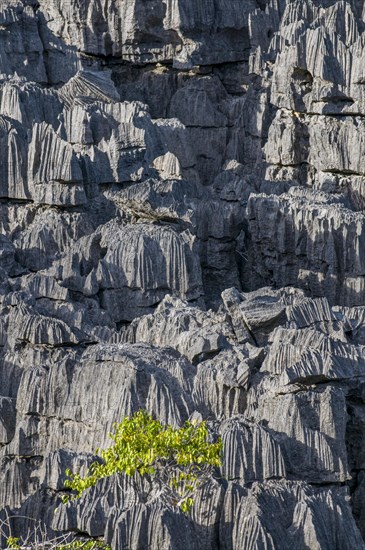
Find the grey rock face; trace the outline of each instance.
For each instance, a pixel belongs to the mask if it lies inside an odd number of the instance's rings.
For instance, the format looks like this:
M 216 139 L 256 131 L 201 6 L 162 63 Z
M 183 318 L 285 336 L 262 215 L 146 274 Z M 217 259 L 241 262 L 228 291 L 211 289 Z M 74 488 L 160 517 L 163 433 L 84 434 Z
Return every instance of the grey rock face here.
M 232 492 L 227 494 L 229 505 L 234 504 L 237 514 L 235 518 L 233 530 L 229 531 L 224 527 L 223 549 L 242 547 L 254 548 L 256 544 L 268 548 L 292 548 L 294 544 L 301 548 L 321 548 L 340 547 L 349 548 L 354 547 L 363 548 L 363 543 L 357 530 L 345 528 L 346 520 L 349 516 L 350 510 L 346 501 L 346 493 L 343 489 L 329 490 L 317 489 L 302 483 L 290 482 L 269 482 L 265 484 L 254 484 L 252 488 L 239 496 Z M 333 530 L 326 536 L 328 525 L 333 523 Z M 325 538 L 318 544 L 318 537 L 320 532 Z M 333 515 L 334 506 L 340 513 Z
M 361 0 L 204 0 L 188 1 L 2 0 L 0 12 L 0 521 L 9 521 L 12 535 L 23 537 L 39 521 L 49 537 L 64 534 L 102 538 L 115 550 L 196 549 L 350 550 L 365 548 L 363 507 L 365 496 L 365 293 L 364 238 L 365 168 L 364 91 L 365 5 Z M 210 438 L 223 437 L 222 468 L 198 491 L 190 515 L 172 506 L 159 486 L 121 474 L 101 480 L 76 503 L 61 505 L 67 467 L 83 474 L 96 458 L 95 449 L 107 447 L 113 424 L 143 407 L 163 422 L 181 426 L 187 418 L 207 419 Z M 6 547 L 5 533 L 0 533 L 0 547 Z
M 155 415 L 177 425 L 184 421 L 192 411 L 191 390 L 194 367 L 172 352 L 162 351 L 142 345 L 111 345 L 107 346 L 99 345 L 94 348 L 88 347 L 82 356 L 77 359 L 77 363 L 66 353 L 50 370 L 47 365 L 30 368 L 23 375 L 18 392 L 17 405 L 19 431 L 14 435 L 11 444 L 13 454 L 25 456 L 37 449 L 37 453 L 41 455 L 67 447 L 80 451 L 90 452 L 97 447 L 106 446 L 108 434 L 112 429 L 112 423 L 125 414 L 131 414 L 141 408 L 153 408 Z M 79 436 L 80 426 L 88 426 L 89 438 L 81 440 Z M 112 388 L 116 393 L 103 400 L 105 388 Z M 35 423 L 43 427 L 34 434 L 32 427 Z M 160 399 L 155 399 L 156 391 Z M 155 370 L 158 363 L 159 371 Z M 94 407 L 99 401 L 99 407 Z
M 252 244 L 259 250 L 253 262 L 254 275 L 252 277 L 254 283 L 256 274 L 260 280 L 280 286 L 284 284 L 299 284 L 316 296 L 326 296 L 332 303 L 342 303 L 348 305 L 361 305 L 363 301 L 364 272 L 361 253 L 363 234 L 363 213 L 354 212 L 335 202 L 331 204 L 331 197 L 315 194 L 305 190 L 299 192 L 295 187 L 292 191 L 279 197 L 262 195 L 251 195 L 248 205 L 248 215 L 252 238 Z
M 129 326 L 124 337 L 131 342 L 144 342 L 161 347 L 172 347 L 192 362 L 200 361 L 205 357 L 219 352 L 230 347 L 230 343 L 234 341 L 234 336 L 227 316 L 224 312 L 218 313 L 202 311 L 198 308 L 192 307 L 185 301 L 168 296 L 159 304 L 153 315 L 152 314 L 135 319 Z

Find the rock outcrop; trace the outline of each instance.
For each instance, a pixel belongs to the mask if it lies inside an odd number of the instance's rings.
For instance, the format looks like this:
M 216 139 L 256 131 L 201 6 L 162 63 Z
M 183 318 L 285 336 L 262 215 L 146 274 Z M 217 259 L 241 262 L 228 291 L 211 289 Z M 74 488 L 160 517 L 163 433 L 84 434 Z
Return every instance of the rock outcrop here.
M 365 4 L 363 0 L 163 0 L 111 2 L 104 0 L 2 0 L 0 7 L 0 454 L 0 547 L 5 548 L 8 534 L 24 538 L 38 526 L 48 538 L 66 535 L 105 540 L 113 549 L 286 550 L 359 550 L 365 548 L 364 506 L 365 502 L 365 143 Z M 187 515 L 168 501 L 159 487 L 121 474 L 102 479 L 76 502 L 62 505 L 67 468 L 83 473 L 96 458 L 95 449 L 108 446 L 113 424 L 143 407 L 164 423 L 180 426 L 189 418 L 207 419 L 211 439 L 223 438 L 222 468 L 197 492 L 193 509 Z

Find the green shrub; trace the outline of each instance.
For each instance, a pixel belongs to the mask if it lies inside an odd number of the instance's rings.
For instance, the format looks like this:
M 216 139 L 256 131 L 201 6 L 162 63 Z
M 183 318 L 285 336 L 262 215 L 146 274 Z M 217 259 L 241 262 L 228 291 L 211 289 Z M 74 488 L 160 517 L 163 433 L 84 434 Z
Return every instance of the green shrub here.
M 20 538 L 11 536 L 7 538 L 7 547 L 12 550 L 18 550 L 21 548 L 20 543 Z
M 51 538 L 48 537 L 45 525 L 40 521 L 34 520 L 33 528 L 29 528 L 21 537 L 10 536 L 6 534 L 11 532 L 11 524 L 10 520 L 20 516 L 8 516 L 6 520 L 0 520 L 0 538 L 6 538 L 6 550 L 111 550 L 111 547 L 100 540 L 88 539 L 76 539 L 69 541 L 72 537 L 72 533 L 67 533 Z M 21 516 L 25 519 L 32 520 L 33 518 L 26 516 Z
M 58 546 L 56 550 L 111 550 L 111 547 L 100 541 L 93 541 L 74 541 L 70 543 L 63 545 Z
M 192 507 L 194 493 L 210 476 L 216 467 L 221 465 L 222 443 L 220 439 L 215 443 L 209 443 L 208 438 L 208 430 L 205 422 L 196 423 L 187 421 L 182 428 L 175 428 L 155 420 L 145 410 L 140 410 L 131 417 L 127 417 L 120 423 L 115 426 L 115 432 L 109 436 L 114 441 L 114 445 L 100 452 L 102 462 L 93 462 L 84 477 L 67 469 L 66 473 L 70 479 L 65 482 L 65 487 L 77 492 L 73 498 L 79 498 L 87 488 L 94 486 L 99 479 L 121 473 L 131 476 L 142 476 L 149 481 L 152 489 L 153 482 L 164 489 L 171 503 L 186 512 Z M 65 503 L 71 498 L 65 495 Z

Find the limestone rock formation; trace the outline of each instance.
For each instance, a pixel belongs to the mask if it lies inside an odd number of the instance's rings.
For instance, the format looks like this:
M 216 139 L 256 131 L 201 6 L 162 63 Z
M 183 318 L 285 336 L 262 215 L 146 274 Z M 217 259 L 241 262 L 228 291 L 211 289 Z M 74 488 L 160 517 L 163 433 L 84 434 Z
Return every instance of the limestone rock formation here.
M 359 550 L 365 548 L 364 506 L 365 502 L 365 156 L 365 0 L 135 0 L 2 0 L 0 7 L 0 475 L 0 548 L 5 548 L 8 534 L 23 538 L 38 525 L 49 539 L 60 535 L 103 539 L 114 550 L 238 550 L 309 550 Z M 102 479 L 76 502 L 62 505 L 67 468 L 83 474 L 97 457 L 94 450 L 108 446 L 113 424 L 143 407 L 163 422 L 179 426 L 190 418 L 208 420 L 209 438 L 223 438 L 222 466 L 197 493 L 189 515 L 174 507 L 158 485 L 122 474 Z

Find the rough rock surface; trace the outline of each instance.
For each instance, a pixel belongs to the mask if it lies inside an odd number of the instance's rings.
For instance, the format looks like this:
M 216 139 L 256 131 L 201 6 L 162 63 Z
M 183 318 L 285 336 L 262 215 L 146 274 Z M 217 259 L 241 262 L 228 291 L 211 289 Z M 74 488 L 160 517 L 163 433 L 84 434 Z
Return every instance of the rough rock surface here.
M 115 550 L 293 550 L 365 550 L 365 110 L 365 0 L 184 0 L 1 0 L 0 9 L 0 524 L 8 523 L 13 536 L 23 536 L 39 522 L 49 537 L 67 533 L 103 539 Z M 94 449 L 107 446 L 112 424 L 143 407 L 162 421 L 179 426 L 190 417 L 207 419 L 212 438 L 220 434 L 224 443 L 221 473 L 200 489 L 190 515 L 172 507 L 156 489 L 139 488 L 122 475 L 102 480 L 68 507 L 61 504 L 67 468 L 84 471 L 95 458 Z M 4 549 L 6 532 L 0 534 L 0 547 Z

